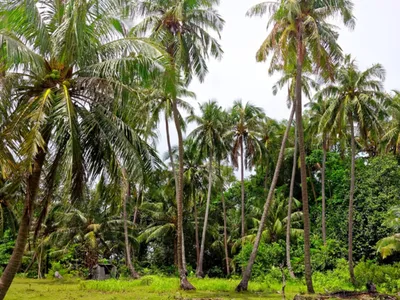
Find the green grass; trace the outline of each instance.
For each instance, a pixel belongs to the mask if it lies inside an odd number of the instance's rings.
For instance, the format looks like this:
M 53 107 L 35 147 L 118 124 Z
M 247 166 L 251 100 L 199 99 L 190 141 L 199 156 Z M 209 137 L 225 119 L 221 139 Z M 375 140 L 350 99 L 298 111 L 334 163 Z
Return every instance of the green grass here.
M 249 292 L 243 293 L 235 293 L 234 289 L 240 280 L 210 279 L 205 279 L 189 278 L 197 290 L 192 292 L 184 292 L 178 289 L 178 279 L 176 278 L 153 276 L 147 276 L 135 281 L 121 280 L 91 281 L 86 281 L 77 279 L 73 280 L 40 280 L 17 278 L 14 281 L 5 300 L 75 300 L 79 299 L 92 300 L 97 299 L 114 300 L 135 299 L 139 300 L 162 299 L 270 299 L 282 299 L 282 297 L 278 292 L 281 288 L 278 283 L 273 284 L 252 282 L 249 286 Z M 289 285 L 286 289 L 286 298 L 293 299 L 294 295 L 304 291 L 304 286 Z

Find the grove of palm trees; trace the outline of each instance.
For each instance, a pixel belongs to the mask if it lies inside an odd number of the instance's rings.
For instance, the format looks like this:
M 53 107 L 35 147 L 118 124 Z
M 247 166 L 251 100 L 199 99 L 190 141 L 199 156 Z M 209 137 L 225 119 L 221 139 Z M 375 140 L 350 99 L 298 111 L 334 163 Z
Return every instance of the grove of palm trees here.
M 0 299 L 257 299 L 293 298 L 296 294 L 323 294 L 327 297 L 387 297 L 382 299 L 397 299 L 400 287 L 400 92 L 386 87 L 387 70 L 377 61 L 359 62 L 356 56 L 345 52 L 340 35 L 345 30 L 349 35 L 357 26 L 356 3 L 350 0 L 281 0 L 262 2 L 241 12 L 247 19 L 262 18 L 266 35 L 258 37 L 259 48 L 252 49 L 254 61 L 264 68 L 272 87 L 261 99 L 282 97 L 287 114 L 283 120 L 268 105 L 239 97 L 224 101 L 199 97 L 215 62 L 224 60 L 224 27 L 228 24 L 217 0 L 0 0 Z M 253 77 L 236 67 L 235 75 L 245 83 Z M 236 45 L 241 44 L 239 31 L 235 36 Z

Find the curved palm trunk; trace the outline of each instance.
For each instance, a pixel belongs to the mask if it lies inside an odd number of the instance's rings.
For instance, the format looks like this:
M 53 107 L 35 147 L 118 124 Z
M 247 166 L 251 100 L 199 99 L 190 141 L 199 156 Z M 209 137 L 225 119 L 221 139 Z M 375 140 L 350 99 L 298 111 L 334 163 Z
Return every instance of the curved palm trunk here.
M 123 198 L 123 223 L 124 229 L 125 249 L 126 259 L 127 265 L 129 269 L 131 277 L 134 279 L 136 279 L 140 278 L 139 274 L 136 272 L 132 262 L 131 255 L 129 239 L 128 232 L 128 225 L 127 218 L 128 220 L 127 211 L 127 202 L 130 197 L 131 193 L 131 188 L 130 183 L 125 170 L 123 170 L 123 176 L 126 181 L 126 192 L 124 197 Z
M 168 149 L 169 157 L 171 162 L 171 166 L 174 177 L 175 183 L 176 192 L 178 191 L 179 185 L 178 187 L 178 182 L 177 173 L 176 173 L 174 160 L 172 150 L 170 138 L 170 134 L 169 127 L 168 116 L 166 112 L 165 115 L 165 119 L 166 133 Z M 185 253 L 184 242 L 183 242 L 182 247 L 182 258 L 183 268 L 186 274 L 187 271 L 186 268 L 186 260 Z M 184 238 L 182 236 L 182 241 L 185 241 L 184 240 Z M 183 230 L 182 233 L 183 235 Z
M 325 184 L 325 178 L 326 166 L 327 146 L 326 137 L 324 134 L 323 143 L 323 156 L 322 163 L 321 178 L 322 198 L 322 237 L 324 245 L 326 246 L 326 205 Z
M 178 263 L 178 268 L 180 279 L 180 285 L 182 289 L 187 290 L 191 290 L 195 289 L 193 285 L 187 280 L 186 272 L 183 263 L 183 253 L 182 249 L 183 239 L 183 179 L 183 158 L 184 154 L 183 141 L 182 131 L 180 125 L 179 118 L 179 114 L 176 101 L 173 101 L 172 105 L 174 118 L 174 122 L 176 127 L 178 138 L 178 143 L 179 171 L 177 175 L 178 181 L 176 193 L 177 211 L 177 241 Z
M 240 144 L 241 158 L 241 231 L 242 245 L 244 244 L 245 228 L 245 197 L 244 178 L 244 155 L 243 150 L 244 152 L 243 141 L 243 136 Z
M 356 150 L 355 141 L 354 125 L 352 116 L 350 114 L 349 118 L 351 133 L 351 178 L 350 191 L 349 204 L 348 227 L 348 256 L 349 268 L 350 278 L 353 285 L 357 284 L 356 283 L 354 272 L 353 259 L 353 210 L 354 202 L 355 180 L 355 154 Z
M 291 256 L 290 252 L 291 246 L 291 239 L 290 241 L 291 235 L 291 216 L 292 212 L 293 194 L 294 190 L 295 178 L 297 167 L 297 154 L 298 146 L 297 133 L 297 129 L 295 129 L 295 141 L 293 157 L 293 163 L 291 179 L 289 196 L 288 211 L 287 217 L 286 240 L 286 254 L 287 266 L 289 271 L 290 277 L 295 278 L 291 263 Z
M 315 294 L 312 281 L 311 257 L 310 248 L 310 222 L 308 198 L 307 181 L 307 173 L 306 158 L 304 142 L 304 133 L 302 117 L 302 70 L 304 58 L 304 50 L 302 30 L 302 24 L 300 21 L 297 25 L 297 60 L 296 83 L 295 91 L 296 99 L 296 121 L 298 137 L 298 143 L 300 159 L 301 177 L 302 198 L 303 210 L 304 236 L 304 254 L 305 276 L 308 294 Z
M 26 191 L 24 203 L 24 208 L 14 249 L 11 257 L 0 279 L 0 300 L 3 300 L 15 276 L 19 269 L 27 242 L 31 225 L 34 204 L 37 194 L 39 186 L 40 178 L 45 159 L 46 154 L 44 149 L 39 148 L 32 165 L 32 170 L 27 179 Z M 48 142 L 48 137 L 43 139 Z
M 224 249 L 225 253 L 226 269 L 227 274 L 229 277 L 230 273 L 229 260 L 228 246 L 227 239 L 228 241 L 227 234 L 227 226 L 226 213 L 226 209 L 224 193 L 223 188 L 222 190 L 222 199 L 223 213 L 224 231 Z
M 248 283 L 250 279 L 252 270 L 257 254 L 259 245 L 261 241 L 261 238 L 268 212 L 278 179 L 281 166 L 284 158 L 285 148 L 290 128 L 290 126 L 287 126 L 282 142 L 274 174 L 268 194 L 264 207 L 263 213 L 260 222 L 258 230 L 252 251 L 246 268 L 243 274 L 243 278 L 236 288 L 236 292 L 247 291 L 248 287 Z M 293 105 L 290 115 L 289 119 L 288 124 L 292 123 L 295 110 Z
M 213 156 L 211 151 L 209 159 L 209 165 L 208 170 L 209 174 L 208 183 L 208 189 L 206 207 L 205 215 L 202 234 L 200 253 L 198 267 L 197 265 L 196 275 L 197 277 L 202 278 L 204 277 L 203 266 L 204 255 L 205 241 L 208 222 L 209 212 L 210 203 L 211 199 L 212 183 L 212 158 Z

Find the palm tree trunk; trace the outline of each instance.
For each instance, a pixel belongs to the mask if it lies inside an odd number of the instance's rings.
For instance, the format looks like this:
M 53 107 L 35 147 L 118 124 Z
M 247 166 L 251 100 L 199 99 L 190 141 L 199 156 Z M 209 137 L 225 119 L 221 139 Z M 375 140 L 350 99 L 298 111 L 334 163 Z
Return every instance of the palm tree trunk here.
M 169 125 L 167 111 L 165 114 L 165 121 L 166 131 L 168 150 L 169 156 L 171 163 L 172 172 L 174 177 L 176 194 L 179 188 L 177 174 L 175 169 L 175 165 L 172 150 L 171 144 L 170 137 Z M 187 273 L 186 266 L 186 260 L 184 246 L 184 242 L 183 241 L 182 247 L 183 247 L 182 254 L 182 262 L 185 273 Z M 182 236 L 182 242 L 184 239 Z M 183 230 L 182 233 L 183 235 Z
M 282 142 L 274 174 L 268 194 L 264 207 L 263 213 L 260 222 L 258 230 L 250 257 L 246 268 L 243 274 L 243 278 L 236 288 L 236 292 L 247 291 L 248 287 L 248 283 L 250 279 L 252 270 L 257 254 L 259 245 L 261 241 L 261 238 L 268 212 L 275 190 L 276 184 L 277 184 L 280 170 L 283 161 L 285 150 L 286 144 L 290 128 L 290 126 L 287 126 Z M 288 124 L 292 123 L 295 110 L 293 106 L 291 111 L 289 119 Z
M 212 160 L 213 156 L 211 151 L 210 150 L 209 162 L 208 173 L 209 171 L 208 185 L 208 189 L 206 207 L 204 222 L 203 227 L 201 243 L 199 261 L 196 272 L 196 276 L 199 278 L 203 278 L 204 277 L 203 266 L 205 242 L 209 214 L 209 210 L 211 198 L 212 186 Z
M 34 204 L 37 194 L 39 186 L 40 178 L 46 155 L 45 149 L 39 148 L 32 165 L 32 172 L 28 176 L 26 183 L 26 190 L 23 213 L 20 221 L 18 233 L 14 249 L 11 257 L 0 279 L 0 300 L 3 300 L 15 276 L 19 269 L 22 259 L 28 238 L 31 225 Z M 43 139 L 47 143 L 49 136 Z
M 42 274 L 42 258 L 43 246 L 38 246 L 41 248 L 37 250 L 39 251 L 39 253 L 37 262 L 38 264 L 38 279 L 43 279 Z
M 310 183 L 314 199 L 315 203 L 317 203 L 317 197 L 315 189 L 313 180 L 313 176 L 311 170 L 309 166 L 307 166 L 308 174 L 309 172 Z
M 200 252 L 199 239 L 198 219 L 198 217 L 197 204 L 195 198 L 196 197 L 193 197 L 194 205 L 194 210 L 195 228 L 195 240 L 196 246 L 195 244 L 196 250 L 196 265 L 200 264 L 199 263 Z
M 130 271 L 130 274 L 133 279 L 137 279 L 141 276 L 136 272 L 132 262 L 131 255 L 129 239 L 128 230 L 128 223 L 127 218 L 128 220 L 127 211 L 127 202 L 130 197 L 131 193 L 131 188 L 129 180 L 125 169 L 122 169 L 123 177 L 126 182 L 125 181 L 126 186 L 126 190 L 125 195 L 123 198 L 123 223 L 124 229 L 125 249 L 126 259 L 127 265 Z
M 326 137 L 324 134 L 323 141 L 323 155 L 322 162 L 321 179 L 322 199 L 322 237 L 324 245 L 326 246 L 326 205 L 325 184 L 325 180 L 326 164 L 327 148 Z
M 291 278 L 295 278 L 291 263 L 291 256 L 290 252 L 291 246 L 291 218 L 292 210 L 293 196 L 294 190 L 295 178 L 297 167 L 297 154 L 298 146 L 297 133 L 297 129 L 295 129 L 295 141 L 293 157 L 293 163 L 291 179 L 289 197 L 288 209 L 286 231 L 286 255 L 287 265 Z
M 172 150 L 170 138 L 170 134 L 169 127 L 168 116 L 166 112 L 165 114 L 165 120 L 166 134 L 168 150 L 169 157 L 171 162 L 171 166 L 175 182 L 176 190 L 178 190 L 178 182 L 177 175 L 176 173 L 174 160 Z
M 243 247 L 245 232 L 245 197 L 244 178 L 244 155 L 243 150 L 244 152 L 243 142 L 243 138 L 242 136 L 240 145 L 241 157 L 241 231 L 242 245 Z
M 350 114 L 349 118 L 351 134 L 351 178 L 350 191 L 349 204 L 348 227 L 348 258 L 350 278 L 353 285 L 357 284 L 356 283 L 354 272 L 353 259 L 353 210 L 354 202 L 355 180 L 355 154 L 356 150 L 355 141 L 354 124 L 352 116 Z
M 298 137 L 298 143 L 300 159 L 301 179 L 302 198 L 303 210 L 304 236 L 304 252 L 305 276 L 308 294 L 315 294 L 312 281 L 311 257 L 310 248 L 310 222 L 308 198 L 307 181 L 307 173 L 306 158 L 304 142 L 304 133 L 302 117 L 302 70 L 304 58 L 304 50 L 302 30 L 302 21 L 299 21 L 297 25 L 297 60 L 296 83 L 295 91 L 296 101 L 296 121 Z
M 138 205 L 136 205 L 134 211 L 133 221 L 133 225 L 135 225 L 137 221 L 138 209 Z
M 176 101 L 173 101 L 172 105 L 175 125 L 176 127 L 178 138 L 178 147 L 179 167 L 179 171 L 177 175 L 178 181 L 176 193 L 177 213 L 177 241 L 178 263 L 178 269 L 180 277 L 180 285 L 183 290 L 191 290 L 195 289 L 194 287 L 187 279 L 185 268 L 183 264 L 183 253 L 182 249 L 183 239 L 183 182 L 183 158 L 184 154 L 183 141 L 182 130 L 180 125 L 179 114 Z
M 226 269 L 227 274 L 229 277 L 230 273 L 229 260 L 228 246 L 227 239 L 228 241 L 227 234 L 227 228 L 226 211 L 226 207 L 225 202 L 224 191 L 222 188 L 222 195 L 221 197 L 223 209 L 223 213 L 224 231 L 224 249 L 225 253 Z

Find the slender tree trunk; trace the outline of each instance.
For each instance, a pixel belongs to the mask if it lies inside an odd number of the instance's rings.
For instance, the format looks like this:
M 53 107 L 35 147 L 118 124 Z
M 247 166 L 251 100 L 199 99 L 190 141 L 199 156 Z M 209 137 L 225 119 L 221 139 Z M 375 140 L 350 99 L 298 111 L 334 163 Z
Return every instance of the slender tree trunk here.
M 243 273 L 243 278 L 236 288 L 236 292 L 247 291 L 248 287 L 248 283 L 250 279 L 253 266 L 256 258 L 259 245 L 261 241 L 261 238 L 268 212 L 275 190 L 276 185 L 278 180 L 280 169 L 284 158 L 285 148 L 290 128 L 290 126 L 287 126 L 282 142 L 275 170 L 271 184 L 265 204 L 263 212 L 254 244 L 246 269 Z M 290 115 L 289 119 L 288 124 L 292 123 L 295 110 L 293 105 Z
M 186 261 L 185 249 L 185 245 L 184 230 L 182 230 L 182 263 L 185 274 L 187 274 Z
M 131 193 L 131 188 L 128 176 L 125 169 L 122 169 L 123 176 L 125 181 L 126 188 L 125 195 L 123 198 L 123 223 L 124 229 L 125 249 L 126 259 L 127 265 L 130 271 L 130 274 L 131 278 L 136 279 L 140 278 L 139 274 L 136 272 L 133 263 L 132 263 L 130 247 L 128 231 L 128 224 L 127 205 L 127 201 L 129 200 Z
M 170 134 L 169 127 L 168 116 L 166 112 L 165 114 L 165 118 L 166 136 L 167 140 L 168 152 L 171 164 L 172 172 L 174 177 L 176 189 L 176 192 L 178 189 L 178 180 L 176 172 L 175 167 L 174 159 L 172 149 L 170 138 Z
M 212 164 L 212 160 L 213 156 L 211 151 L 210 153 L 209 160 L 209 165 L 208 170 L 209 174 L 208 183 L 208 189 L 206 207 L 205 215 L 202 234 L 200 253 L 198 267 L 197 265 L 196 275 L 197 277 L 202 278 L 204 277 L 203 266 L 204 255 L 205 245 L 206 234 L 208 222 L 209 212 L 210 203 L 211 199 L 212 185 L 212 170 L 213 172 Z
M 19 269 L 27 242 L 31 225 L 34 204 L 37 194 L 39 186 L 40 178 L 46 155 L 45 149 L 39 148 L 32 165 L 32 172 L 28 176 L 26 182 L 26 191 L 22 216 L 20 221 L 18 233 L 14 249 L 11 257 L 0 279 L 0 300 L 3 300 L 15 276 Z M 49 139 L 49 132 L 48 136 L 44 138 L 46 144 Z
M 34 263 L 36 259 L 37 255 L 37 252 L 35 251 L 31 260 L 29 264 L 25 270 L 24 273 L 27 273 L 30 269 Z
M 348 256 L 349 268 L 350 278 L 353 285 L 357 284 L 356 283 L 354 272 L 353 259 L 353 216 L 354 202 L 355 180 L 355 156 L 356 148 L 355 141 L 354 124 L 352 116 L 350 114 L 349 118 L 351 133 L 351 178 L 350 191 L 349 204 L 348 227 Z
M 241 139 L 240 148 L 241 156 L 240 154 L 241 162 L 241 229 L 242 247 L 244 243 L 245 231 L 245 196 L 244 177 L 244 155 L 243 136 Z
M 178 242 L 177 240 L 178 263 L 178 267 L 180 278 L 180 285 L 183 290 L 191 290 L 195 289 L 194 287 L 187 279 L 185 268 L 182 257 L 183 257 L 182 245 L 183 243 L 183 196 L 183 159 L 184 153 L 182 132 L 179 119 L 179 113 L 176 101 L 173 101 L 172 105 L 174 117 L 174 120 L 177 132 L 178 138 L 178 143 L 179 171 L 177 175 L 178 179 L 178 188 L 176 191 L 177 213 L 177 234 Z
M 38 248 L 39 253 L 37 262 L 38 264 L 38 279 L 43 279 L 42 274 L 42 258 L 43 246 L 38 246 L 40 247 L 40 251 Z
M 297 152 L 298 148 L 297 133 L 297 129 L 295 129 L 295 141 L 293 157 L 293 162 L 291 179 L 289 197 L 288 209 L 286 231 L 286 255 L 287 265 L 291 278 L 295 278 L 291 263 L 291 256 L 290 252 L 291 246 L 291 218 L 292 210 L 293 196 L 294 190 L 295 178 L 297 167 Z
M 313 176 L 311 170 L 309 166 L 307 166 L 308 174 L 309 172 L 310 183 L 314 199 L 315 203 L 317 203 L 317 197 L 315 189 L 313 180 Z
M 174 265 L 178 268 L 179 268 L 178 263 L 178 257 L 177 242 L 177 236 L 175 236 L 174 239 Z
M 229 259 L 228 244 L 227 239 L 228 241 L 227 232 L 227 224 L 226 209 L 224 193 L 224 191 L 222 188 L 222 195 L 221 197 L 223 209 L 223 213 L 224 231 L 224 249 L 225 253 L 226 269 L 227 275 L 229 276 L 230 274 Z
M 199 234 L 198 221 L 198 217 L 197 204 L 194 196 L 193 195 L 194 206 L 194 210 L 195 228 L 195 240 L 196 246 L 195 244 L 196 250 L 196 265 L 200 264 L 199 263 L 200 252 L 199 239 Z
M 304 133 L 302 117 L 302 66 L 304 59 L 304 50 L 302 30 L 302 21 L 299 21 L 297 25 L 297 60 L 296 83 L 296 88 L 295 92 L 296 98 L 296 121 L 298 137 L 298 143 L 300 159 L 301 179 L 302 198 L 303 208 L 304 238 L 304 252 L 305 276 L 308 294 L 315 294 L 312 281 L 311 257 L 310 248 L 310 222 L 308 198 L 307 183 L 307 175 L 306 156 L 304 142 Z
M 133 224 L 134 225 L 135 225 L 137 221 L 138 209 L 138 205 L 136 205 L 134 209 Z
M 172 172 L 174 177 L 175 183 L 175 187 L 176 193 L 178 193 L 179 185 L 178 179 L 175 167 L 174 158 L 173 156 L 171 144 L 170 137 L 169 125 L 167 112 L 165 112 L 165 121 L 166 131 L 168 150 L 169 156 L 171 163 Z M 182 244 L 182 263 L 185 273 L 187 273 L 186 264 L 186 259 L 185 255 L 184 242 Z M 184 239 L 182 236 L 182 241 L 184 241 Z M 182 229 L 182 233 L 183 235 L 183 231 Z
M 326 205 L 325 184 L 325 178 L 326 166 L 327 148 L 326 137 L 324 134 L 323 141 L 323 155 L 322 162 L 321 179 L 322 199 L 322 237 L 324 245 L 326 246 Z

